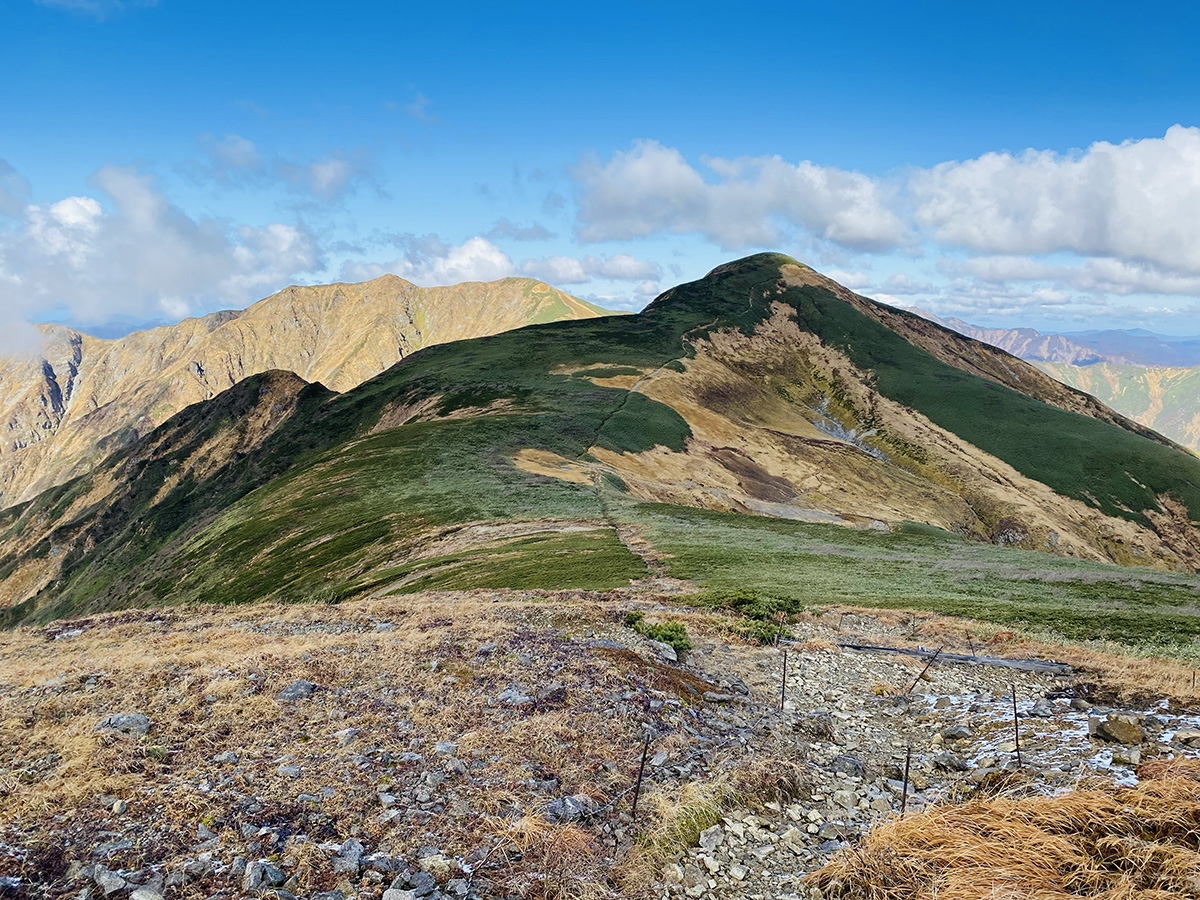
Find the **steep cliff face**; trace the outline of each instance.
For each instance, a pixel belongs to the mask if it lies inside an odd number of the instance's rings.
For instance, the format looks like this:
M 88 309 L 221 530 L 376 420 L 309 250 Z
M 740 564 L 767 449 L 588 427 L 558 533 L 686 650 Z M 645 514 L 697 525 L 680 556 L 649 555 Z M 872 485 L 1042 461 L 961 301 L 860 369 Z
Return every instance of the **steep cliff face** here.
M 89 469 L 108 453 L 144 435 L 189 404 L 210 398 L 252 375 L 272 370 L 289 371 L 338 392 L 349 390 L 425 346 L 497 333 L 531 324 L 566 319 L 591 318 L 607 312 L 531 279 L 515 278 L 424 289 L 390 274 L 366 283 L 290 287 L 242 311 L 226 311 L 105 341 L 59 326 L 43 326 L 44 346 L 38 357 L 0 359 L 0 509 Z

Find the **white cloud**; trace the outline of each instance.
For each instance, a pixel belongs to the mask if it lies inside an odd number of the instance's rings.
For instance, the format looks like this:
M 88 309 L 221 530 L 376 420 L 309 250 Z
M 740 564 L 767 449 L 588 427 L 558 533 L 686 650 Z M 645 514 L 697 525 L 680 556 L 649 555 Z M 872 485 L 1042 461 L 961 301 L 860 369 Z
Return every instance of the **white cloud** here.
M 64 311 L 74 321 L 99 324 L 117 315 L 140 317 L 179 316 L 220 305 L 241 306 L 324 264 L 314 238 L 302 228 L 281 223 L 233 228 L 218 220 L 192 218 L 168 201 L 150 176 L 131 166 L 104 166 L 89 179 L 107 205 L 92 196 L 71 196 L 47 205 L 29 203 L 18 212 L 14 228 L 0 229 L 0 280 L 7 303 L 0 311 L 0 326 Z
M 859 173 L 802 162 L 793 165 L 780 157 L 706 158 L 702 162 L 714 178 L 710 182 L 676 150 L 649 140 L 636 141 L 628 152 L 618 152 L 605 164 L 590 159 L 577 167 L 574 174 L 582 193 L 576 228 L 581 240 L 596 241 L 635 238 L 661 232 L 698 233 L 727 249 L 774 245 L 781 240 L 780 222 L 789 223 L 820 239 L 856 249 L 890 249 L 909 241 L 908 228 L 890 207 L 893 192 L 881 182 Z
M 392 240 L 405 251 L 403 256 L 383 264 L 360 262 L 347 263 L 342 268 L 341 277 L 348 281 L 369 280 L 390 272 L 422 286 L 447 285 L 470 281 L 490 281 L 517 274 L 517 269 L 510 257 L 494 244 L 481 236 L 472 237 L 458 245 L 448 245 L 435 235 L 397 235 Z
M 586 256 L 580 258 L 563 256 L 524 260 L 520 267 L 522 273 L 556 285 L 586 283 L 595 278 L 636 281 L 657 280 L 662 276 L 661 268 L 657 263 L 637 259 L 627 254 L 616 254 L 608 257 Z
M 973 160 L 948 162 L 914 174 L 909 186 L 916 204 L 916 219 L 939 242 L 997 254 L 1046 254 L 1066 251 L 1084 256 L 1109 257 L 1185 272 L 1200 272 L 1200 130 L 1175 124 L 1162 138 L 1132 140 L 1119 144 L 1098 141 L 1083 152 L 1071 154 L 1029 150 L 1021 154 L 989 153 Z

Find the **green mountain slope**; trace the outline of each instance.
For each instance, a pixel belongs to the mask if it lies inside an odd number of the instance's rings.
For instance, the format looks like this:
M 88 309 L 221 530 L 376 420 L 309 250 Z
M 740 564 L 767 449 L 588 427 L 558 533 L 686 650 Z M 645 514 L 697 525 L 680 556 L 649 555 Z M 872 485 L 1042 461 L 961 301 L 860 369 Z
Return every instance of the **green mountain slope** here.
M 336 395 L 282 372 L 255 376 L 209 402 L 193 405 L 92 473 L 0 514 L 0 589 L 11 622 L 131 605 L 205 601 L 336 599 L 370 592 L 473 587 L 613 587 L 664 566 L 634 540 L 651 529 L 647 501 L 878 529 L 915 519 L 973 540 L 1194 571 L 1200 562 L 1200 461 L 1002 352 L 857 297 L 783 256 L 762 254 L 721 267 L 703 279 L 668 291 L 640 315 L 555 323 L 424 349 L 352 391 Z

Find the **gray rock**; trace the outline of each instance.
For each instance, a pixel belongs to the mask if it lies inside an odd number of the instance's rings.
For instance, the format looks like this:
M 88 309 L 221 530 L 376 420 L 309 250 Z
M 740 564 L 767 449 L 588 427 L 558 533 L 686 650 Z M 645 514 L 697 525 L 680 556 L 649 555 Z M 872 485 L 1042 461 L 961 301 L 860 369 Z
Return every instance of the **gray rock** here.
M 434 893 L 437 889 L 437 882 L 433 875 L 426 871 L 418 871 L 409 878 L 408 882 L 412 890 L 413 895 L 417 898 L 426 897 Z
M 100 890 L 107 896 L 124 889 L 128 886 L 127 881 L 115 872 L 111 871 L 101 864 L 97 864 L 93 870 L 92 879 Z
M 265 860 L 258 860 L 248 864 L 243 881 L 243 891 L 256 891 L 264 888 L 281 886 L 286 880 L 286 874 Z
M 555 681 L 537 694 L 536 700 L 540 703 L 560 703 L 565 701 L 566 697 L 566 687 L 559 682 Z
M 164 896 L 162 892 L 154 888 L 146 886 L 135 889 L 129 896 L 129 900 L 164 900 Z
M 1100 740 L 1124 744 L 1140 744 L 1145 738 L 1145 733 L 1143 727 L 1134 716 L 1116 715 L 1111 714 L 1102 719 L 1093 716 L 1089 721 L 1089 734 Z
M 714 825 L 709 828 L 701 832 L 699 838 L 699 846 L 707 852 L 712 853 L 723 843 L 725 835 L 721 825 Z
M 151 725 L 150 719 L 142 713 L 123 713 L 109 715 L 100 721 L 93 731 L 140 737 L 147 734 Z
M 435 743 L 435 754 L 446 756 L 453 756 L 457 751 L 458 746 L 457 742 L 449 741 L 440 741 Z
M 496 650 L 497 646 L 495 643 L 488 642 L 490 643 L 484 643 L 479 646 L 477 650 L 477 656 L 489 656 Z
M 1200 730 L 1193 728 L 1185 727 L 1177 730 L 1172 737 L 1171 743 L 1191 748 L 1200 748 Z
M 678 662 L 678 655 L 673 647 L 665 643 L 648 639 L 647 644 L 654 653 L 664 659 L 671 662 Z
M 943 751 L 932 755 L 931 760 L 935 767 L 952 772 L 965 772 L 970 770 L 970 765 L 956 754 L 949 751 Z
M 213 763 L 236 765 L 240 760 L 239 754 L 233 751 L 226 751 L 215 755 L 212 759 Z
M 292 702 L 308 698 L 315 692 L 317 685 L 310 681 L 303 679 L 297 679 L 287 686 L 277 694 L 277 699 L 281 701 Z
M 563 824 L 574 822 L 593 812 L 596 808 L 595 802 L 586 795 L 580 794 L 560 798 L 549 801 L 543 808 L 543 813 L 550 822 Z
M 311 900 L 345 900 L 345 894 L 340 890 L 335 889 L 333 890 L 319 892 L 312 895 Z
M 295 778 L 300 776 L 301 772 L 300 766 L 290 765 L 279 766 L 277 770 L 278 774 L 285 777 Z
M 502 703 L 506 705 L 516 707 L 529 705 L 533 703 L 533 698 L 523 693 L 517 685 L 511 685 L 502 692 L 497 699 Z
M 337 852 L 332 861 L 333 871 L 338 874 L 345 873 L 357 873 L 359 868 L 361 859 L 365 851 L 364 844 L 352 838 L 344 842 Z
M 1041 698 L 1036 701 L 1031 709 L 1027 714 L 1029 717 L 1044 718 L 1049 718 L 1053 716 L 1055 711 L 1054 704 L 1049 700 L 1045 698 Z
M 417 894 L 411 890 L 390 888 L 384 891 L 382 900 L 417 900 Z
M 836 772 L 861 778 L 865 776 L 864 766 L 860 760 L 850 755 L 842 754 L 835 757 L 830 765 L 831 769 Z
M 974 737 L 974 731 L 968 726 L 960 724 L 947 727 L 941 731 L 941 736 L 947 740 L 966 740 Z

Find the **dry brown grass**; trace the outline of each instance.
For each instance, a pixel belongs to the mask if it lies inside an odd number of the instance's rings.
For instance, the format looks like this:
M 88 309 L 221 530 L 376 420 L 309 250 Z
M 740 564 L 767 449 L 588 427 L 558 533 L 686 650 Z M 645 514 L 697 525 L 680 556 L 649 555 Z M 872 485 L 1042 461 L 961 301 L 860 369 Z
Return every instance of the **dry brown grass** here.
M 1110 787 L 1076 791 L 1056 798 L 1003 797 L 940 807 L 888 823 L 870 832 L 858 847 L 844 851 L 812 876 L 809 882 L 835 897 L 877 900 L 978 900 L 982 898 L 1035 898 L 1043 900 L 1159 900 L 1200 897 L 1200 782 L 1172 773 L 1128 789 Z
M 1138 655 L 1135 649 L 1111 643 L 1092 645 L 1050 640 L 1045 635 L 1008 630 L 996 625 L 930 613 L 847 606 L 832 606 L 826 615 L 849 613 L 872 619 L 885 628 L 896 629 L 902 633 L 894 636 L 896 645 L 920 643 L 930 646 L 946 646 L 947 650 L 1005 657 L 1051 659 L 1066 663 L 1095 679 L 1098 698 L 1126 702 L 1156 701 L 1166 697 L 1180 705 L 1192 708 L 1200 707 L 1200 679 L 1195 668 L 1179 660 L 1158 656 Z

